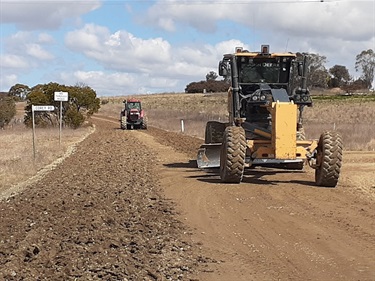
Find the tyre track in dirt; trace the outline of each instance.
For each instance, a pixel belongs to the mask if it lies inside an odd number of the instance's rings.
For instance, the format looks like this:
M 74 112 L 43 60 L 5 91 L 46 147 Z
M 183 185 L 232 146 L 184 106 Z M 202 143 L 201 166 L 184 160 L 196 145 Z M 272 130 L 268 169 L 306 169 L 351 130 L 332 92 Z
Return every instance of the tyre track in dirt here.
M 357 195 L 354 191 L 356 187 L 346 180 L 356 169 L 355 165 L 343 169 L 343 180 L 336 189 L 315 187 L 313 170 L 298 172 L 283 171 L 271 169 L 253 169 L 246 172 L 243 182 L 239 185 L 220 183 L 217 171 L 204 172 L 196 168 L 192 156 L 196 152 L 197 144 L 188 137 L 186 142 L 184 135 L 156 130 L 145 132 L 138 132 L 137 137 L 159 155 L 162 164 L 158 173 L 167 197 L 175 201 L 186 224 L 196 230 L 193 235 L 195 242 L 201 245 L 206 254 L 218 262 L 207 264 L 207 268 L 201 271 L 199 276 L 201 280 L 375 280 L 375 209 L 372 195 L 375 190 L 370 190 L 367 197 Z M 348 163 L 351 155 L 346 155 Z M 374 154 L 369 155 L 375 160 Z M 372 178 L 372 173 L 367 174 Z

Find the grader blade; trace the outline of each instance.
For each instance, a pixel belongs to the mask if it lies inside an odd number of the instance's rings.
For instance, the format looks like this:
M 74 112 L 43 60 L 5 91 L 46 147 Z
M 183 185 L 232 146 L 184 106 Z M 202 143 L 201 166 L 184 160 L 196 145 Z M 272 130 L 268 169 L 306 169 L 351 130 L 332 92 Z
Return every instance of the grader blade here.
M 204 144 L 199 148 L 197 158 L 197 164 L 198 168 L 216 168 L 220 167 L 220 159 L 221 143 L 214 143 L 210 144 Z

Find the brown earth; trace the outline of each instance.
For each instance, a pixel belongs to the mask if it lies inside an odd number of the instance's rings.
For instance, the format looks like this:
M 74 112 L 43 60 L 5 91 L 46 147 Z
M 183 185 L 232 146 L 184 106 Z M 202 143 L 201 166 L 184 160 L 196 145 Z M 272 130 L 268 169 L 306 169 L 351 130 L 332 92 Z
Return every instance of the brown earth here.
M 0 202 L 0 280 L 251 280 L 375 280 L 375 183 L 373 174 L 375 170 L 375 153 L 344 153 L 344 166 L 338 188 L 316 188 L 312 169 L 298 172 L 269 169 L 253 169 L 247 170 L 242 184 L 221 184 L 216 170 L 204 171 L 197 169 L 194 160 L 201 140 L 184 135 L 151 128 L 146 131 L 121 131 L 115 118 L 93 118 L 97 130 L 78 146 L 75 153 L 36 183 L 32 183 L 20 193 Z

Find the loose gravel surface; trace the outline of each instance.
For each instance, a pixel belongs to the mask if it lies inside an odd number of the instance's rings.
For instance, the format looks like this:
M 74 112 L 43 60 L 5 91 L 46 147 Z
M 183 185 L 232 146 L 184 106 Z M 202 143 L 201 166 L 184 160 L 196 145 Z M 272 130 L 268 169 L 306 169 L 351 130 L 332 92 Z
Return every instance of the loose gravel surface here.
M 217 170 L 202 171 L 196 168 L 195 156 L 201 140 L 181 134 L 151 128 L 147 130 L 121 131 L 115 118 L 102 116 L 93 118 L 97 130 L 77 146 L 75 152 L 37 182 L 32 182 L 17 194 L 0 201 L 0 280 L 178 280 L 199 281 L 300 280 L 375 280 L 375 156 L 373 152 L 346 152 L 338 188 L 323 188 L 315 186 L 313 170 L 307 168 L 303 171 L 290 171 L 271 169 L 247 169 L 242 184 L 222 184 Z
M 152 150 L 126 132 L 119 130 L 108 122 L 98 121 L 96 131 L 77 147 L 76 152 L 38 182 L 30 185 L 19 194 L 0 202 L 0 280 L 189 280 L 199 261 L 204 262 L 204 258 L 195 253 L 189 240 L 189 229 L 176 219 L 176 211 L 171 201 L 163 197 L 155 171 L 156 157 Z

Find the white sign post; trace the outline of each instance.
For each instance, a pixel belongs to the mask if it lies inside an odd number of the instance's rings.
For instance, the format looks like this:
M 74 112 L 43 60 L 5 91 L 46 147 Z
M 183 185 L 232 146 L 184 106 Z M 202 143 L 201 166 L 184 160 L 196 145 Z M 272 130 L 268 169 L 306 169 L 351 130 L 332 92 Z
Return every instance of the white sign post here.
M 54 92 L 54 100 L 56 101 L 60 101 L 60 118 L 59 133 L 59 143 L 61 146 L 61 140 L 62 122 L 62 103 L 63 101 L 67 102 L 68 100 L 68 92 Z
M 35 149 L 35 124 L 34 111 L 52 111 L 54 110 L 54 106 L 48 105 L 38 106 L 32 105 L 32 119 L 33 137 L 33 156 L 35 161 L 36 150 Z

